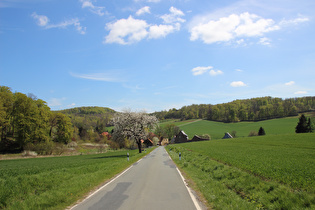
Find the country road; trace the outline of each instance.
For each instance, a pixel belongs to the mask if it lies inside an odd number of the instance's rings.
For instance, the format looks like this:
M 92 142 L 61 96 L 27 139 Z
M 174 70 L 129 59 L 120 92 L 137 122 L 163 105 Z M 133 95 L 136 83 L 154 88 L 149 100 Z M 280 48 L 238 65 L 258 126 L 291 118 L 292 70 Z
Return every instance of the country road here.
M 74 210 L 92 210 L 103 209 L 114 210 L 118 209 L 123 210 L 178 210 L 188 210 L 199 209 L 199 204 L 195 205 L 192 198 L 175 166 L 175 165 L 163 147 L 161 146 L 154 150 L 140 161 L 136 163 L 129 169 L 114 180 L 89 197 L 81 203 L 71 208 Z

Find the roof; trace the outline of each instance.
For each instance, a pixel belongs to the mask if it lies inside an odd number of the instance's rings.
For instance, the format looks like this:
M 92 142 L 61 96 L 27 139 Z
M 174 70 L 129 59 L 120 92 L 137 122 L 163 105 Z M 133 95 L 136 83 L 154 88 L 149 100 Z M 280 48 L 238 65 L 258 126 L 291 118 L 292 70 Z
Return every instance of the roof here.
M 224 139 L 229 138 L 233 138 L 233 136 L 227 132 L 226 132 L 223 138 Z

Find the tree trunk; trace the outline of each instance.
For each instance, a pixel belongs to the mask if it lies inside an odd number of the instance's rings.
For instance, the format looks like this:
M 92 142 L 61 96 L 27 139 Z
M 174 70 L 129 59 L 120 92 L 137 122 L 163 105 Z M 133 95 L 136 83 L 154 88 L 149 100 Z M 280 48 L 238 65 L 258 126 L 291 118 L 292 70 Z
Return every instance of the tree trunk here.
M 142 153 L 141 143 L 141 139 L 140 141 L 137 141 L 139 152 L 140 153 Z

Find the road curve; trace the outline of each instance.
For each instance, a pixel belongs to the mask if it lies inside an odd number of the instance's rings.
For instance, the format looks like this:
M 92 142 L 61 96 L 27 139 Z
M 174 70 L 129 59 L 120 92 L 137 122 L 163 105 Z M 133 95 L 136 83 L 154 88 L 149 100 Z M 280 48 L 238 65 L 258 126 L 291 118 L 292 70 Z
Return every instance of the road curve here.
M 74 210 L 96 210 L 100 209 L 117 210 L 115 209 L 124 210 L 162 210 L 192 210 L 196 208 L 180 175 L 177 170 L 175 165 L 163 147 L 161 146 L 154 150 L 140 161 L 136 163 L 127 171 L 87 199 L 72 208 Z

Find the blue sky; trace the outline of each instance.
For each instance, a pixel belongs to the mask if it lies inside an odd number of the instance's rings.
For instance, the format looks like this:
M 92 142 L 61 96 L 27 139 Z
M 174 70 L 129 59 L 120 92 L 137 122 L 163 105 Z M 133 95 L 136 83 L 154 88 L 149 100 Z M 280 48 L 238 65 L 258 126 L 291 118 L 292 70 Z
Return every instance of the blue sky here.
M 226 0 L 123 0 L 119 1 L 95 0 L 0 0 L 0 85 L 11 87 L 13 91 L 21 92 L 26 94 L 31 93 L 46 101 L 51 109 L 56 110 L 84 106 L 104 106 L 120 111 L 128 108 L 132 110 L 161 111 L 193 104 L 216 104 L 228 102 L 237 99 L 243 99 L 266 96 L 289 98 L 315 95 L 315 0 L 242 0 L 238 1 Z

